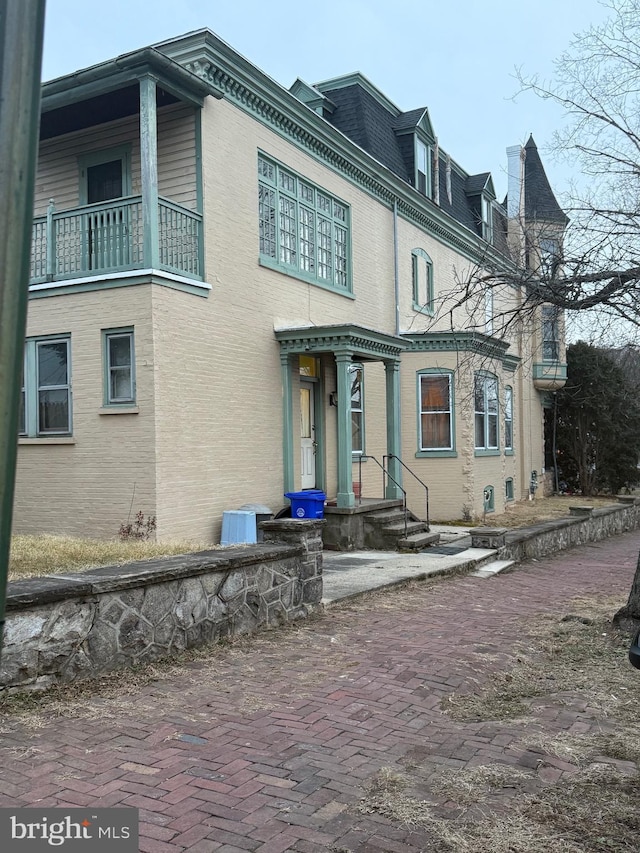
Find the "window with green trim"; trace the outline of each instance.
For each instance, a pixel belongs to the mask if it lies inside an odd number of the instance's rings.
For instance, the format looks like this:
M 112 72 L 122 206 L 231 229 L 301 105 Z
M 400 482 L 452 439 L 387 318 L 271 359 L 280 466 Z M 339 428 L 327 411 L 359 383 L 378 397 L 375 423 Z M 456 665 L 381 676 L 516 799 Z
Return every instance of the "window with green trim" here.
M 259 249 L 261 258 L 272 261 L 285 270 L 311 281 L 343 291 L 351 292 L 349 253 L 350 249 L 350 211 L 348 205 L 281 165 L 261 155 L 258 159 L 259 188 L 258 193 L 259 219 Z
M 505 500 L 510 501 L 514 500 L 514 485 L 513 478 L 507 478 L 505 481 Z
M 513 391 L 510 385 L 505 387 L 504 408 L 504 444 L 505 450 L 513 450 Z
M 26 340 L 23 367 L 23 374 L 19 413 L 19 435 L 26 437 L 41 437 L 71 434 L 71 420 L 70 337 L 68 335 L 43 338 L 30 338 Z
M 349 368 L 351 383 L 351 407 L 352 429 L 352 452 L 355 454 L 364 454 L 364 418 L 363 385 L 364 373 L 362 364 L 354 364 Z
M 543 305 L 541 310 L 542 324 L 542 355 L 543 361 L 558 361 L 560 352 L 560 338 L 559 325 L 560 309 L 552 305 Z
M 494 331 L 494 294 L 491 285 L 488 285 L 485 290 L 485 318 L 484 327 L 486 335 L 493 335 Z
M 482 233 L 483 239 L 490 243 L 493 243 L 493 203 L 491 199 L 484 195 L 481 198 Z
M 498 385 L 497 378 L 491 375 L 477 372 L 475 376 L 474 393 L 475 419 L 475 449 L 498 450 Z
M 419 448 L 423 451 L 453 450 L 453 437 L 452 376 L 449 372 L 445 374 L 433 373 L 424 373 L 419 375 L 420 432 L 419 441 Z
M 483 506 L 484 512 L 493 512 L 495 509 L 495 500 L 494 487 L 491 485 L 486 485 L 483 491 Z
M 413 250 L 411 255 L 412 265 L 412 282 L 413 304 L 414 309 L 431 314 L 433 313 L 434 292 L 433 273 L 433 264 L 431 259 L 427 253 L 423 250 L 418 248 Z
M 105 378 L 104 404 L 107 406 L 134 405 L 136 400 L 135 381 L 134 332 L 132 328 L 103 330 Z
M 432 194 L 431 165 L 431 152 L 429 146 L 425 144 L 422 140 L 416 138 L 415 143 L 415 169 L 416 173 L 415 180 L 415 185 L 419 192 L 430 198 Z

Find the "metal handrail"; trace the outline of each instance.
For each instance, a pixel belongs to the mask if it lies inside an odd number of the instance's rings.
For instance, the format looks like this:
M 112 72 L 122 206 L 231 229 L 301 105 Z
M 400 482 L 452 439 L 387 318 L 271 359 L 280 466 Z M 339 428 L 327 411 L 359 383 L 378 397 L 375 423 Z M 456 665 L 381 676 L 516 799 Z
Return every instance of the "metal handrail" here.
M 430 530 L 429 505 L 429 488 L 396 454 L 385 454 L 383 457 L 383 471 L 387 470 L 387 476 L 389 476 L 388 471 L 387 460 L 394 459 L 412 476 L 422 485 L 425 490 L 426 498 L 426 517 L 425 521 L 427 526 L 427 532 L 431 531 Z
M 360 494 L 361 492 L 361 463 L 362 459 L 370 459 L 374 461 L 382 471 L 383 483 L 383 498 L 385 493 L 386 479 L 391 480 L 398 488 L 402 492 L 404 524 L 404 537 L 407 538 L 408 532 L 407 503 L 407 493 L 400 483 L 394 478 L 380 461 L 374 456 L 362 453 L 359 457 L 359 474 Z

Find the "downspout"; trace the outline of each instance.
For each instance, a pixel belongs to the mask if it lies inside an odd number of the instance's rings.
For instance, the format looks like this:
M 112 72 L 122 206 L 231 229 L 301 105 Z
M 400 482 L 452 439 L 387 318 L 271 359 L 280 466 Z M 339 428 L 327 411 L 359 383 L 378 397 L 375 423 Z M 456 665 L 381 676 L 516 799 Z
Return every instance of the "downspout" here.
M 397 199 L 394 199 L 393 208 L 393 234 L 394 274 L 395 317 L 395 334 L 398 338 L 400 334 L 400 306 L 399 269 L 399 256 L 398 233 L 398 214 Z

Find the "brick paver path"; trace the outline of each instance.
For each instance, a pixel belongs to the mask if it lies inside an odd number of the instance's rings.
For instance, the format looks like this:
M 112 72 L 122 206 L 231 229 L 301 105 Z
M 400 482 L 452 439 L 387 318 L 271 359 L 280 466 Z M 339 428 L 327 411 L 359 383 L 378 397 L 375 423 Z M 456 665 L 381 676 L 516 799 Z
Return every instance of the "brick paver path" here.
M 207 853 L 352 851 L 356 853 L 414 853 L 430 850 L 428 831 L 399 826 L 376 814 L 360 814 L 357 809 L 367 783 L 383 766 L 401 770 L 411 758 L 439 767 L 462 768 L 495 761 L 528 769 L 542 785 L 571 770 L 560 761 L 540 762 L 540 755 L 523 747 L 510 723 L 456 723 L 440 711 L 440 702 L 454 691 L 491 676 L 491 668 L 511 665 L 509 655 L 522 632 L 522 619 L 544 613 L 566 613 L 569 602 L 576 597 L 617 595 L 623 604 L 632 579 L 640 543 L 639 531 L 520 566 L 515 571 L 487 580 L 461 577 L 378 593 L 331 609 L 317 618 L 222 648 L 140 684 L 124 676 L 94 696 L 71 692 L 66 703 L 25 718 L 5 716 L 0 719 L 0 806 L 126 806 L 140 808 L 141 850 L 150 853 Z M 586 731 L 594 721 L 577 707 L 559 708 L 551 722 L 556 730 Z

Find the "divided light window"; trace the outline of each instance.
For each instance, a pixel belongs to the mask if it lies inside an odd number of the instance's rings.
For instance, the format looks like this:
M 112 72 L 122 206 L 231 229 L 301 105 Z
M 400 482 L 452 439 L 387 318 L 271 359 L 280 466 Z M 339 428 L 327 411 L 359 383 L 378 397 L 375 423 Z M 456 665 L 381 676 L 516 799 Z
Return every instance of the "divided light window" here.
M 67 336 L 58 338 L 28 339 L 25 344 L 25 353 L 19 415 L 19 434 L 26 437 L 71 435 L 70 340 Z
M 555 306 L 548 306 L 542 306 L 542 355 L 543 361 L 558 361 L 560 348 L 559 331 L 559 309 Z
M 475 449 L 498 450 L 498 383 L 495 377 L 476 373 L 474 389 L 475 421 Z
M 132 329 L 104 331 L 106 377 L 105 388 L 105 405 L 111 405 L 135 404 L 134 346 L 134 334 Z
M 452 378 L 451 374 L 420 374 L 420 450 L 453 450 L 452 423 L 452 390 L 451 386 Z
M 273 261 L 280 267 L 304 278 L 343 291 L 351 291 L 349 271 L 349 208 L 341 201 L 287 169 L 260 155 L 258 161 L 259 185 L 259 244 L 261 257 Z

